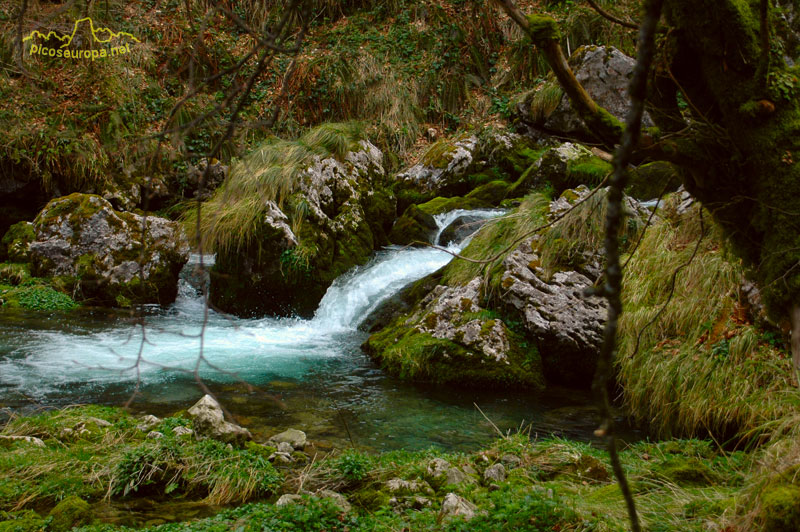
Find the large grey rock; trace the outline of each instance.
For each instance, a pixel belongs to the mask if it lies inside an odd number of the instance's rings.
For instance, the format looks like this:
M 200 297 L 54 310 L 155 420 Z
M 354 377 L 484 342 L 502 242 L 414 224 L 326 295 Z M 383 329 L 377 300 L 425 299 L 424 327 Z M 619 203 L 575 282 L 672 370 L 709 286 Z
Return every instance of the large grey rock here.
M 635 66 L 635 59 L 625 55 L 614 47 L 600 46 L 586 46 L 578 49 L 569 60 L 577 79 L 596 102 L 621 121 L 625 120 L 629 106 L 627 88 Z M 543 133 L 576 138 L 584 138 L 593 136 L 574 110 L 567 96 L 563 95 L 555 110 L 543 114 L 531 106 L 536 92 L 535 90 L 527 94 L 517 105 L 517 110 L 523 122 L 532 128 L 532 133 L 538 137 Z M 655 124 L 646 112 L 642 123 L 643 127 L 650 127 Z M 550 81 L 537 90 L 547 90 L 556 82 Z
M 443 501 L 439 516 L 442 520 L 456 517 L 460 517 L 468 521 L 475 517 L 477 508 L 476 506 L 462 497 L 454 493 L 448 493 L 445 497 Z
M 192 189 L 191 195 L 202 200 L 206 200 L 210 197 L 214 190 L 220 186 L 228 174 L 229 167 L 212 158 L 210 166 L 207 159 L 203 159 L 196 165 L 189 165 L 186 178 L 188 186 Z
M 362 346 L 369 355 L 380 361 L 395 361 L 407 356 L 401 338 L 412 339 L 415 356 L 425 357 L 416 379 L 436 382 L 453 382 L 462 385 L 494 384 L 503 385 L 513 384 L 538 388 L 544 385 L 538 353 L 528 346 L 523 346 L 508 328 L 505 322 L 480 306 L 482 277 L 476 277 L 464 286 L 439 285 L 418 302 L 407 316 L 399 318 L 388 327 L 370 337 Z M 387 365 L 387 370 L 408 374 L 407 370 Z
M 545 374 L 549 381 L 572 385 L 588 385 L 593 377 L 607 311 L 605 299 L 585 296 L 584 292 L 594 284 L 584 275 L 575 271 L 555 272 L 550 279 L 540 266 L 540 258 L 532 247 L 533 240 L 528 240 L 508 255 L 501 266 L 505 269 L 500 280 L 503 291 L 502 301 L 509 311 L 520 317 L 528 336 L 539 347 Z
M 228 443 L 241 444 L 248 440 L 252 440 L 252 434 L 246 429 L 242 427 L 224 420 L 224 413 L 221 407 L 217 401 L 209 395 L 205 395 L 194 405 L 187 412 L 193 423 L 195 432 L 198 436 L 207 437 Z
M 144 217 L 133 213 L 116 211 L 108 201 L 96 195 L 76 194 L 51 200 L 34 220 L 35 240 L 29 244 L 29 252 L 35 275 L 43 277 L 58 276 L 72 284 L 76 297 L 91 300 L 99 304 L 154 303 L 168 304 L 176 298 L 179 272 L 188 259 L 189 245 L 180 224 L 154 216 Z
M 418 163 L 398 174 L 395 179 L 404 187 L 429 196 L 464 196 L 474 188 L 477 183 L 472 179 L 475 175 L 480 174 L 491 168 L 497 168 L 507 173 L 512 179 L 516 179 L 532 162 L 532 152 L 526 151 L 530 144 L 530 140 L 518 134 L 506 131 L 485 130 L 477 134 L 463 134 L 451 139 L 443 139 L 430 146 Z

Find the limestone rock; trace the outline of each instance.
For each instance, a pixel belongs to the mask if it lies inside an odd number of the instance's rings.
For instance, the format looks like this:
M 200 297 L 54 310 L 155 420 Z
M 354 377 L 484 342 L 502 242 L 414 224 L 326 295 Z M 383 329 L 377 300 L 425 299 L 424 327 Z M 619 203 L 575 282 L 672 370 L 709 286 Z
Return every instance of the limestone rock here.
M 10 445 L 11 443 L 20 442 L 24 442 L 30 444 L 34 446 L 43 448 L 46 447 L 45 443 L 40 438 L 31 436 L 7 435 L 0 435 L 0 446 L 4 446 L 4 444 Z
M 485 470 L 484 475 L 484 480 L 488 483 L 494 482 L 497 483 L 505 481 L 506 477 L 505 467 L 500 463 L 491 466 Z
M 577 79 L 596 102 L 624 123 L 629 107 L 627 90 L 635 65 L 635 59 L 627 56 L 615 48 L 608 46 L 584 46 L 575 51 L 569 62 Z M 531 135 L 538 138 L 545 134 L 552 134 L 574 138 L 592 138 L 593 136 L 574 110 L 567 96 L 563 94 L 555 108 L 545 109 L 541 104 L 537 104 L 536 92 L 543 90 L 555 91 L 553 79 L 523 96 L 516 106 L 516 112 L 524 124 L 529 126 Z M 646 112 L 642 122 L 643 127 L 651 127 L 655 124 Z
M 179 426 L 172 428 L 172 432 L 178 437 L 191 435 L 195 432 L 193 430 L 187 427 Z
M 603 298 L 587 297 L 583 293 L 594 284 L 584 275 L 575 271 L 557 272 L 548 279 L 541 267 L 539 257 L 532 247 L 529 239 L 508 255 L 502 265 L 504 271 L 501 277 L 501 285 L 504 290 L 502 301 L 508 310 L 520 316 L 528 336 L 539 347 L 545 374 L 549 381 L 581 386 L 589 384 L 594 374 L 608 306 Z
M 460 517 L 468 521 L 475 517 L 477 508 L 475 505 L 456 494 L 451 492 L 446 495 L 443 501 L 441 510 L 440 511 L 440 519 L 446 519 L 456 517 Z
M 294 448 L 293 447 L 290 443 L 283 441 L 282 441 L 278 443 L 277 448 L 277 452 L 285 453 L 290 454 L 294 452 Z
M 302 495 L 294 494 L 282 494 L 276 502 L 275 505 L 280 507 L 281 506 L 285 506 L 289 504 L 298 504 L 302 503 L 303 499 Z
M 316 496 L 320 498 L 327 498 L 332 500 L 335 505 L 344 513 L 348 513 L 351 509 L 351 506 L 344 495 L 327 489 L 317 491 Z
M 522 136 L 515 133 L 486 130 L 475 134 L 464 134 L 451 139 L 443 139 L 431 145 L 418 163 L 397 175 L 397 179 L 405 189 L 414 190 L 416 194 L 429 197 L 465 195 L 478 185 L 492 181 L 491 168 L 498 168 L 514 181 L 535 159 L 534 153 L 530 150 L 530 141 Z
M 170 303 L 176 298 L 178 274 L 190 255 L 188 241 L 179 224 L 156 216 L 144 217 L 133 213 L 116 211 L 108 201 L 98 196 L 76 193 L 72 195 L 51 200 L 33 221 L 35 240 L 30 243 L 29 250 L 34 275 L 45 277 L 59 276 L 72 285 L 77 298 L 92 301 L 98 304 L 124 306 L 134 303 Z M 147 229 L 142 236 L 143 225 Z
M 211 301 L 218 308 L 237 315 L 312 315 L 331 283 L 344 272 L 369 260 L 373 251 L 388 243 L 387 236 L 396 215 L 396 201 L 390 189 L 381 151 L 372 144 L 363 140 L 340 160 L 334 157 L 315 157 L 305 169 L 299 172 L 294 190 L 279 205 L 273 201 L 264 201 L 261 211 L 262 221 L 252 242 L 241 249 L 218 250 L 216 262 L 211 272 Z
M 506 454 L 501 457 L 501 462 L 509 469 L 513 469 L 520 466 L 521 460 L 518 456 L 511 454 Z
M 275 435 L 270 438 L 269 441 L 278 445 L 282 443 L 288 443 L 293 449 L 302 450 L 305 446 L 307 442 L 306 434 L 302 431 L 291 428 L 290 429 Z
M 218 402 L 209 395 L 206 395 L 188 410 L 188 415 L 193 421 L 194 429 L 198 436 L 203 436 L 229 443 L 241 444 L 248 440 L 252 439 L 251 433 L 246 429 L 237 425 L 224 420 L 224 414 Z
M 156 440 L 164 438 L 164 434 L 160 432 L 156 431 L 150 431 L 146 436 L 147 439 L 154 439 Z
M 101 428 L 106 428 L 112 426 L 112 423 L 109 422 L 103 419 L 98 418 L 94 417 L 87 417 L 85 421 L 93 423 L 97 426 Z
M 426 481 L 406 480 L 398 478 L 393 478 L 386 482 L 385 485 L 386 490 L 395 497 L 400 496 L 406 496 L 418 493 L 422 493 L 428 495 L 433 495 L 433 491 L 430 485 Z
M 137 429 L 143 432 L 149 432 L 153 428 L 158 425 L 161 421 L 158 417 L 149 414 L 141 417 L 140 422 L 137 426 Z
M 409 314 L 394 321 L 392 325 L 371 336 L 362 347 L 375 359 L 390 364 L 383 366 L 391 372 L 409 376 L 407 367 L 394 367 L 398 363 L 406 363 L 420 373 L 413 375 L 417 379 L 438 382 L 457 382 L 461 384 L 496 383 L 514 383 L 534 387 L 543 387 L 543 382 L 538 355 L 535 350 L 522 347 L 518 337 L 511 332 L 503 320 L 494 316 L 479 305 L 482 277 L 476 277 L 464 286 L 452 286 L 438 285 L 426 296 L 418 302 Z M 409 356 L 425 357 L 425 364 L 417 366 Z

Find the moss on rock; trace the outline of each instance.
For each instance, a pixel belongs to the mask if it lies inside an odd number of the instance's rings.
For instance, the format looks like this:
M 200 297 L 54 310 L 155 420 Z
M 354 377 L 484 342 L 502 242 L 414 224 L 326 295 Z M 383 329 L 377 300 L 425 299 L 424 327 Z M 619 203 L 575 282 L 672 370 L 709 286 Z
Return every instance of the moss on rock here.
M 490 208 L 491 204 L 476 197 L 467 198 L 463 197 L 452 197 L 448 198 L 442 197 L 437 197 L 429 201 L 418 206 L 420 210 L 430 215 L 434 215 L 443 213 L 458 209 L 469 210 L 484 208 Z
M 91 509 L 89 504 L 78 497 L 70 496 L 62 501 L 52 509 L 49 515 L 50 521 L 47 529 L 53 532 L 66 532 L 76 527 L 88 524 L 91 519 Z
M 389 241 L 394 244 L 399 245 L 408 245 L 414 242 L 432 243 L 432 239 L 438 227 L 433 217 L 415 205 L 410 205 L 406 210 L 401 217 L 396 220 L 389 236 Z

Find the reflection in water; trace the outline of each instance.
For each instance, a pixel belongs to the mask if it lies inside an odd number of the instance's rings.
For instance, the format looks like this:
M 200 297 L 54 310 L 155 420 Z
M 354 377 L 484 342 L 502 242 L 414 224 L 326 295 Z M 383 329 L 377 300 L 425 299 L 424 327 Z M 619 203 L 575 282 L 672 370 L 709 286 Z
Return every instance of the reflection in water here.
M 449 449 L 470 450 L 496 436 L 490 425 L 473 406 L 474 401 L 503 430 L 516 430 L 532 422 L 531 430 L 542 436 L 553 433 L 587 439 L 598 421 L 587 396 L 573 392 L 550 391 L 538 396 L 503 390 L 474 392 L 411 385 L 383 375 L 358 348 L 367 336 L 356 327 L 381 302 L 411 282 L 437 270 L 451 260 L 451 255 L 432 249 L 393 249 L 381 250 L 370 263 L 343 276 L 328 290 L 313 319 L 282 318 L 238 319 L 211 313 L 204 335 L 204 356 L 213 364 L 238 377 L 203 366 L 201 377 L 245 426 L 262 436 L 290 426 L 304 429 L 311 438 L 339 445 L 347 441 L 346 425 L 358 445 L 374 449 L 418 449 L 434 445 Z M 58 317 L 5 311 L 0 318 L 0 406 L 25 409 L 32 406 L 83 403 L 121 404 L 131 396 L 137 374 L 129 369 L 141 348 L 147 364 L 141 365 L 142 390 L 134 407 L 162 416 L 185 408 L 202 395 L 189 373 L 198 357 L 203 305 L 196 289 L 183 280 L 178 301 L 168 309 L 148 308 L 145 343 L 140 328 L 129 322 L 125 313 L 105 310 L 85 310 Z M 437 217 L 442 229 L 455 215 L 451 213 Z M 482 211 L 485 217 L 495 216 L 498 211 Z M 256 387 L 248 391 L 240 379 Z M 457 252 L 465 242 L 450 249 Z

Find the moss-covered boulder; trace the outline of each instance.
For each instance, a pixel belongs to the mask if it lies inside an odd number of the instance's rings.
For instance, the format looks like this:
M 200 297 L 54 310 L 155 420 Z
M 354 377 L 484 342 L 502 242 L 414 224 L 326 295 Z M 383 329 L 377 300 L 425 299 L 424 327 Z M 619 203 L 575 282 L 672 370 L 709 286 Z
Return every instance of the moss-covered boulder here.
M 66 532 L 76 527 L 88 524 L 91 519 L 91 507 L 86 501 L 74 496 L 66 498 L 53 508 L 49 515 L 51 520 L 47 530 L 54 532 Z
M 32 222 L 22 221 L 11 226 L 0 241 L 0 261 L 7 261 L 15 263 L 25 263 L 29 262 L 29 245 L 35 238 L 35 234 Z
M 642 165 L 629 171 L 626 193 L 632 197 L 641 200 L 647 200 L 654 199 L 664 192 L 673 192 L 677 190 L 681 184 L 681 179 L 672 164 L 662 161 L 658 161 Z
M 425 212 L 415 205 L 411 204 L 405 211 L 401 217 L 396 220 L 389 235 L 389 239 L 391 243 L 399 245 L 408 245 L 414 242 L 433 243 L 433 238 L 437 232 L 438 226 L 433 216 Z
M 403 190 L 402 195 L 418 203 L 435 196 L 464 196 L 479 186 L 498 181 L 513 182 L 542 154 L 529 139 L 514 133 L 493 131 L 488 129 L 474 134 L 462 134 L 451 139 L 443 139 L 431 145 L 417 164 L 397 175 L 398 188 Z M 497 184 L 493 189 L 492 197 L 496 195 Z
M 178 276 L 189 255 L 188 242 L 179 224 L 162 218 L 115 211 L 107 200 L 95 195 L 75 193 L 68 196 L 51 200 L 33 221 L 35 239 L 29 246 L 33 274 L 39 277 L 57 278 L 58 284 L 76 295 L 78 299 L 100 305 L 115 306 L 126 306 L 132 303 L 153 303 L 168 304 L 176 298 Z
M 481 278 L 475 278 L 464 286 L 449 287 L 442 285 L 437 286 L 414 307 L 410 313 L 402 315 L 379 332 L 369 337 L 362 347 L 390 373 L 410 380 L 461 385 L 497 385 L 542 388 L 544 383 L 539 352 L 508 327 L 501 317 L 478 306 Z
M 419 205 L 419 209 L 428 214 L 435 215 L 457 210 L 470 210 L 486 208 L 491 208 L 491 204 L 474 197 L 469 198 L 457 196 L 455 197 L 436 197 L 425 203 Z
M 506 197 L 509 191 L 511 184 L 503 180 L 495 180 L 487 183 L 476 188 L 467 194 L 466 198 L 479 200 L 495 206 L 499 205 Z
M 373 251 L 388 243 L 387 237 L 395 217 L 395 202 L 382 164 L 383 154 L 375 146 L 348 130 L 328 124 L 327 129 L 312 130 L 301 144 L 284 141 L 276 145 L 267 145 L 249 156 L 244 167 L 233 166 L 226 182 L 211 201 L 210 211 L 223 217 L 240 211 L 248 217 L 247 226 L 232 225 L 212 236 L 212 244 L 217 252 L 216 264 L 211 272 L 211 300 L 218 308 L 237 315 L 292 314 L 311 315 L 330 284 L 345 271 L 368 260 Z M 294 165 L 284 183 L 283 197 L 272 200 L 258 198 L 258 194 L 270 197 L 264 190 L 274 185 L 274 174 Z M 319 145 L 321 133 L 326 133 L 325 144 L 312 149 L 308 146 Z
M 557 147 L 547 150 L 536 164 L 530 173 L 521 177 L 513 188 L 514 195 L 524 194 L 530 190 L 550 185 L 556 194 L 560 194 L 567 189 L 576 187 L 583 184 L 593 186 L 600 184 L 606 176 L 610 175 L 613 169 L 612 164 L 594 154 L 589 149 L 582 145 L 573 143 L 565 143 Z

